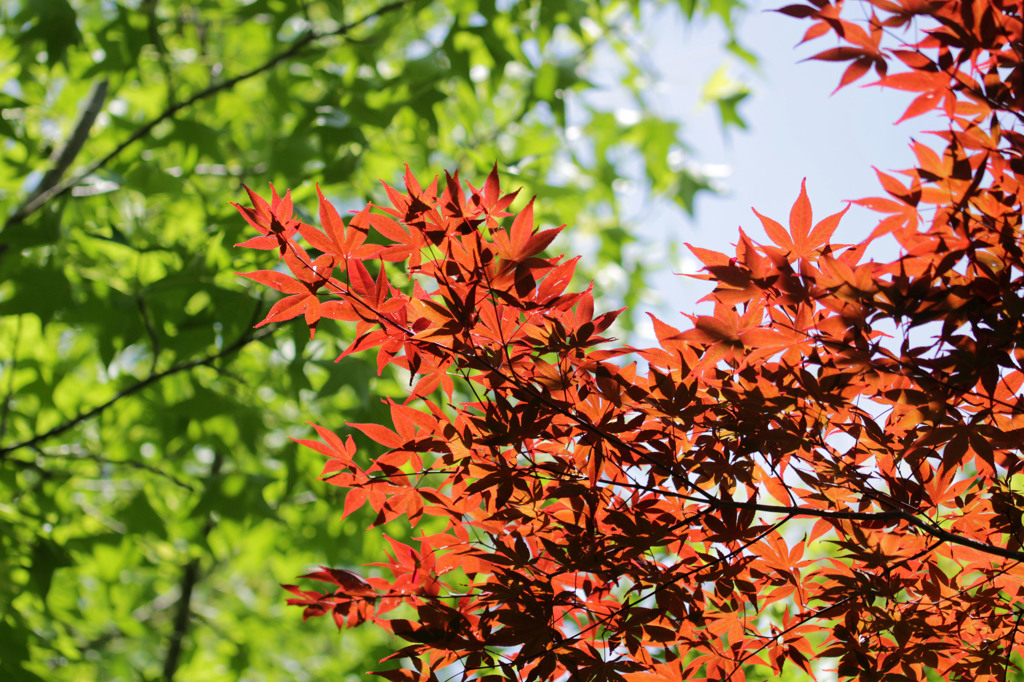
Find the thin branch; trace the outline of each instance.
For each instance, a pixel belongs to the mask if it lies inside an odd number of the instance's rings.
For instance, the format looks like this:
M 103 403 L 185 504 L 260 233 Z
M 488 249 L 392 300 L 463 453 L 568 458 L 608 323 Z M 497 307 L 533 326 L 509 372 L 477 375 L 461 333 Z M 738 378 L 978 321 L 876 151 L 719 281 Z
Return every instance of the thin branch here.
M 44 433 L 35 435 L 27 440 L 0 449 L 0 461 L 5 460 L 11 452 L 26 447 L 31 447 L 59 435 L 100 414 L 122 399 L 158 382 L 166 377 L 202 366 L 208 366 L 220 359 L 230 355 L 252 342 L 266 337 L 273 333 L 273 327 L 262 331 L 253 333 L 247 332 L 231 345 L 216 353 L 207 355 L 201 358 L 177 364 L 161 372 L 153 374 L 120 391 L 107 401 L 68 420 Z
M 1024 561 L 1024 552 L 1010 550 L 986 543 L 970 539 L 944 529 L 933 522 L 923 520 L 914 514 L 901 509 L 894 509 L 889 511 L 865 512 L 842 510 L 820 509 L 797 506 L 774 505 L 714 498 L 707 504 L 713 509 L 741 509 L 771 513 L 840 520 L 871 521 L 902 520 L 921 529 L 928 535 L 936 539 L 971 548 L 984 553 L 1018 561 Z M 659 493 L 667 496 L 694 499 L 684 494 L 659 489 Z M 617 483 L 625 487 L 632 487 L 628 484 Z M 874 497 L 877 502 L 884 502 L 880 498 Z
M 298 38 L 288 49 L 270 58 L 260 65 L 215 85 L 210 86 L 179 103 L 170 104 L 163 112 L 140 127 L 110 152 L 71 177 L 50 187 L 30 200 L 7 220 L 6 227 L 19 223 L 53 199 L 65 193 L 89 175 L 103 167 L 130 146 L 142 139 L 159 124 L 174 117 L 178 112 L 200 101 L 271 69 L 278 64 L 294 56 L 313 43 L 327 37 L 344 36 L 350 31 L 370 21 L 401 9 L 412 4 L 415 0 L 397 0 L 331 32 L 321 34 L 311 31 Z

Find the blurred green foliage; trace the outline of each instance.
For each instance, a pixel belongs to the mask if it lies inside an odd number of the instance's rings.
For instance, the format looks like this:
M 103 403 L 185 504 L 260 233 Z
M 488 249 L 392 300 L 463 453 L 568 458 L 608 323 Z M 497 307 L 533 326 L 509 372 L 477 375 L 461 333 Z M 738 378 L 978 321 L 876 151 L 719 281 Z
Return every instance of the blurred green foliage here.
M 228 202 L 242 200 L 241 185 L 293 187 L 299 207 L 315 208 L 314 180 L 345 211 L 382 195 L 377 179 L 397 182 L 407 162 L 418 176 L 451 168 L 479 182 L 496 160 L 505 177 L 544 198 L 540 222 L 572 224 L 598 238 L 596 266 L 621 262 L 630 227 L 619 220 L 613 187 L 628 156 L 640 159 L 652 189 L 690 211 L 705 179 L 666 162 L 671 149 L 686 149 L 679 127 L 643 108 L 643 90 L 657 75 L 633 59 L 638 0 L 445 1 L 277 0 L 112 1 L 16 0 L 0 4 L 0 203 L 6 221 L 0 233 L 0 680 L 356 680 L 394 647 L 373 629 L 336 634 L 327 621 L 303 627 L 279 586 L 319 563 L 351 567 L 381 556 L 382 538 L 359 523 L 338 521 L 342 492 L 317 481 L 322 462 L 288 439 L 310 435 L 305 420 L 330 426 L 383 419 L 379 396 L 403 390 L 394 377 L 377 377 L 371 359 L 330 362 L 339 348 L 326 324 L 313 343 L 300 324 L 252 330 L 269 305 L 232 274 L 267 266 L 256 253 L 232 251 L 247 227 Z M 642 115 L 628 122 L 584 103 L 592 73 L 613 58 L 624 66 L 617 88 Z M 731 28 L 739 0 L 683 0 L 685 16 L 715 16 Z M 725 88 L 721 103 L 724 124 L 742 124 L 734 108 L 741 91 Z M 567 144 L 568 119 L 583 130 Z M 643 272 L 631 273 L 632 292 L 639 291 Z

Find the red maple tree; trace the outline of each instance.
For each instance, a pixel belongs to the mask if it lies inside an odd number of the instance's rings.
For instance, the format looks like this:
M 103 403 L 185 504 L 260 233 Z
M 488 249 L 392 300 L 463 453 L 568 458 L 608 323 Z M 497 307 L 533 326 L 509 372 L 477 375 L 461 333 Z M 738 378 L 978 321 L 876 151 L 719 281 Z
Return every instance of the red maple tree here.
M 319 439 L 299 441 L 327 457 L 324 480 L 347 490 L 344 515 L 370 504 L 377 521 L 440 519 L 408 545 L 392 539 L 384 577 L 328 568 L 303 576 L 327 584 L 321 590 L 287 586 L 307 617 L 331 614 L 339 625 L 377 624 L 405 640 L 406 668 L 379 673 L 389 679 L 743 680 L 755 664 L 780 672 L 787 661 L 809 672 L 816 658 L 836 667 L 841 678 L 918 681 L 931 669 L 947 679 L 1004 679 L 1024 644 L 1024 395 L 1023 135 L 1014 129 L 1024 117 L 1024 27 L 1021 2 L 982 0 L 870 0 L 860 24 L 841 19 L 841 1 L 814 0 L 779 11 L 813 21 L 808 39 L 834 32 L 844 43 L 816 58 L 848 62 L 840 88 L 875 70 L 879 85 L 917 93 L 904 117 L 935 111 L 949 119 L 939 152 L 915 141 L 917 167 L 879 178 L 887 196 L 857 202 L 884 215 L 867 240 L 851 245 L 831 243 L 843 211 L 816 222 L 802 188 L 785 225 L 757 214 L 771 243 L 759 244 L 741 232 L 734 257 L 693 247 L 714 288 L 714 314 L 693 316 L 684 330 L 654 318 L 658 348 L 622 347 L 601 336 L 621 311 L 595 314 L 592 292 L 568 290 L 577 260 L 543 255 L 559 230 L 536 230 L 531 203 L 514 214 L 495 170 L 479 189 L 451 177 L 423 188 L 407 170 L 405 193 L 386 187 L 391 206 L 370 206 L 345 222 L 321 194 L 319 228 L 295 220 L 289 196 L 239 209 L 261 235 L 245 245 L 278 251 L 293 277 L 275 269 L 246 275 L 287 294 L 262 323 L 303 316 L 312 334 L 322 317 L 356 323 L 357 336 L 342 355 L 375 348 L 378 367 L 399 366 L 413 378 L 407 401 L 390 404 L 393 425 L 349 424 L 388 449 L 366 469 L 359 464 L 353 439 L 316 425 Z M 892 237 L 902 249 L 889 263 L 867 260 L 865 252 L 876 240 Z M 896 48 L 883 45 L 884 37 L 919 20 L 929 27 Z

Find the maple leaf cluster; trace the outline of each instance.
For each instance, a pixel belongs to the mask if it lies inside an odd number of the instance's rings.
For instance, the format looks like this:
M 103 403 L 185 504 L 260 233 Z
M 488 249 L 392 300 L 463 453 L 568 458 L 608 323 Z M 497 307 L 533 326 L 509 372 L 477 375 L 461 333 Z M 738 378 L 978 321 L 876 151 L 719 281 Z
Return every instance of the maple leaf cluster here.
M 814 22 L 807 38 L 833 33 L 845 44 L 816 58 L 850 62 L 840 88 L 875 70 L 879 85 L 917 93 L 905 117 L 937 110 L 949 121 L 939 151 L 915 141 L 916 168 L 878 176 L 887 195 L 858 202 L 883 215 L 868 239 L 850 246 L 831 242 L 844 211 L 816 222 L 803 187 L 785 225 L 757 214 L 771 243 L 759 244 L 741 231 L 734 256 L 691 247 L 714 285 L 712 314 L 690 316 L 682 329 L 653 317 L 658 347 L 624 347 L 602 336 L 621 311 L 596 314 L 591 290 L 569 290 L 576 260 L 543 255 L 560 229 L 537 230 L 531 202 L 516 213 L 494 170 L 479 189 L 450 176 L 424 187 L 406 169 L 404 193 L 386 186 L 390 206 L 369 206 L 345 222 L 321 193 L 318 228 L 295 219 L 289 195 L 266 201 L 250 191 L 253 208 L 238 208 L 260 235 L 244 245 L 279 251 L 280 266 L 246 276 L 285 293 L 261 324 L 303 316 L 312 334 L 323 317 L 355 323 L 357 334 L 342 355 L 375 349 L 378 368 L 399 367 L 412 377 L 406 401 L 390 401 L 392 424 L 349 424 L 387 449 L 364 468 L 353 440 L 317 424 L 318 439 L 299 441 L 326 457 L 324 479 L 346 489 L 344 516 L 369 504 L 379 525 L 403 519 L 420 534 L 406 544 L 394 539 L 382 573 L 325 568 L 305 576 L 327 587 L 287 586 L 307 617 L 330 614 L 339 625 L 377 624 L 405 640 L 406 668 L 378 673 L 389 679 L 724 680 L 791 665 L 813 674 L 822 660 L 844 679 L 918 680 L 932 669 L 947 679 L 999 679 L 1018 662 L 1024 640 L 1024 395 L 1024 256 L 1021 227 L 1024 137 L 1013 128 L 1024 117 L 1023 22 L 1019 3 L 978 0 L 874 0 L 863 4 L 860 24 L 841 19 L 841 2 L 814 1 L 780 10 Z M 892 237 L 901 245 L 898 258 L 877 263 L 864 255 L 877 240 Z M 921 16 L 930 27 L 893 49 L 882 40 Z

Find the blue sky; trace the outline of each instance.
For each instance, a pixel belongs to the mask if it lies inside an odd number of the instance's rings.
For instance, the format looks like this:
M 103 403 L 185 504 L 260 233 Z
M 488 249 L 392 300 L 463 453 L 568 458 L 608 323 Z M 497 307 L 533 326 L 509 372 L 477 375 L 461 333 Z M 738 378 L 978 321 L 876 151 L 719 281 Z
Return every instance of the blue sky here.
M 915 119 L 894 125 L 912 98 L 906 94 L 858 85 L 875 81 L 874 73 L 832 95 L 846 64 L 802 60 L 837 44 L 830 36 L 796 47 L 810 23 L 763 9 L 783 5 L 763 2 L 753 7 L 740 23 L 739 40 L 761 59 L 756 73 L 734 60 L 732 71 L 749 83 L 754 93 L 740 106 L 749 130 L 732 130 L 724 139 L 716 110 L 700 104 L 701 87 L 722 61 L 723 32 L 716 23 L 685 26 L 676 7 L 666 7 L 644 16 L 641 25 L 649 56 L 663 77 L 652 89 L 651 100 L 659 112 L 682 122 L 685 138 L 695 146 L 693 160 L 730 173 L 721 179 L 724 195 L 699 199 L 694 219 L 664 205 L 644 220 L 644 257 L 657 273 L 651 279 L 657 313 L 671 323 L 682 323 L 675 311 L 694 312 L 697 299 L 708 290 L 704 283 L 670 273 L 699 267 L 682 242 L 726 252 L 736 240 L 740 226 L 758 242 L 766 239 L 752 208 L 785 224 L 804 177 L 816 220 L 843 209 L 846 200 L 882 195 L 873 166 L 885 171 L 912 167 L 911 136 L 930 143 L 926 119 Z M 875 227 L 874 213 L 855 206 L 845 217 L 835 242 L 859 241 Z M 651 212 L 641 190 L 624 199 L 628 215 Z M 672 254 L 672 243 L 681 246 Z

